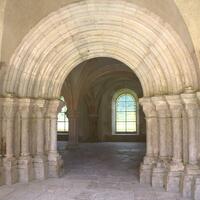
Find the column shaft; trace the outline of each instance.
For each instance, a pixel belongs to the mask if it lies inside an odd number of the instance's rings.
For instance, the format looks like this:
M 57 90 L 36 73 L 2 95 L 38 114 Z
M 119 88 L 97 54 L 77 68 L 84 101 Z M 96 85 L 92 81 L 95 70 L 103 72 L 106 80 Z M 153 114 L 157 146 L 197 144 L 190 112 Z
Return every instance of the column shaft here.
M 158 116 L 159 122 L 159 131 L 160 135 L 159 136 L 159 158 L 162 160 L 167 158 L 168 157 L 167 144 L 167 128 L 168 130 L 166 118 L 167 118 L 166 112 L 168 111 L 165 110 L 158 110 L 158 112 L 159 118 Z
M 45 180 L 43 179 L 47 178 L 48 173 L 47 162 L 47 158 L 45 154 L 44 153 L 44 126 L 44 121 L 45 105 L 45 101 L 41 100 L 36 100 L 34 106 L 33 105 L 36 121 L 36 143 L 36 154 L 34 158 L 34 166 L 35 178 L 41 180 Z
M 51 177 L 57 177 L 62 175 L 63 173 L 63 162 L 61 158 L 61 157 L 57 151 L 57 115 L 58 113 L 64 105 L 65 104 L 61 101 L 57 100 L 50 100 L 48 104 L 47 115 L 48 119 L 49 117 L 50 130 L 49 128 L 50 133 L 49 134 L 50 138 L 50 142 L 48 156 L 48 176 Z
M 187 132 L 188 138 L 188 160 L 186 163 L 183 179 L 183 187 L 182 191 L 184 197 L 192 197 L 194 192 L 194 184 L 195 180 L 200 174 L 200 168 L 198 164 L 198 146 L 197 148 L 198 142 L 198 114 L 199 106 L 197 97 L 193 90 L 191 88 L 187 88 L 187 89 L 184 94 L 181 95 L 183 103 L 184 103 L 184 107 L 186 115 L 186 121 L 188 129 L 187 128 L 188 134 Z
M 30 109 L 31 103 L 31 99 L 19 99 L 18 101 L 20 117 L 21 121 L 21 155 L 18 162 L 19 170 L 19 178 L 20 182 L 26 183 L 32 180 L 33 178 L 33 168 L 32 157 L 30 156 L 29 141 L 30 140 L 29 135 L 30 134 L 29 129 Z
M 68 143 L 70 148 L 71 147 L 78 145 L 78 136 L 79 138 L 78 131 L 78 120 L 79 114 L 78 112 L 73 110 L 69 110 L 68 112 L 69 124 L 69 138 Z
M 51 137 L 50 142 L 50 152 L 55 153 L 57 153 L 57 125 L 56 127 L 57 121 L 57 112 L 55 115 L 51 115 L 50 120 L 50 139 Z

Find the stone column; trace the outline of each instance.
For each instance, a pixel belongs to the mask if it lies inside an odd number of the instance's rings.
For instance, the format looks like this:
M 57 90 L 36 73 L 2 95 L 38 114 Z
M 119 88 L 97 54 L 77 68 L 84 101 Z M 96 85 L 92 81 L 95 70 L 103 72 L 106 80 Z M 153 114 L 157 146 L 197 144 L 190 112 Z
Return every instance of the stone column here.
M 158 131 L 157 114 L 154 106 L 151 100 L 151 98 L 141 98 L 139 101 L 143 108 L 144 114 L 145 112 L 146 126 L 146 135 L 147 141 L 146 145 L 147 149 L 146 154 L 140 168 L 140 182 L 143 183 L 148 183 L 150 184 L 152 180 L 152 171 L 153 167 L 156 162 L 158 154 Z
M 172 118 L 171 117 L 172 122 L 173 140 L 173 155 L 172 160 L 169 166 L 169 172 L 168 170 L 166 189 L 168 191 L 176 192 L 180 192 L 181 186 L 181 177 L 183 173 L 184 168 L 183 161 L 183 148 L 182 150 L 183 144 L 183 130 L 182 117 L 183 107 L 181 99 L 179 95 L 174 95 L 172 96 L 166 96 L 167 101 L 170 107 L 170 110 Z
M 199 176 L 200 174 L 200 169 L 198 163 L 198 134 L 198 128 L 197 130 L 198 124 L 198 111 L 199 107 L 197 97 L 195 93 L 191 89 L 187 89 L 185 93 L 181 95 L 184 105 L 185 111 L 186 111 L 188 127 L 188 162 L 185 168 L 183 182 L 183 189 L 182 187 L 184 197 L 191 197 L 193 192 L 194 181 L 195 177 Z
M 158 118 L 159 128 L 159 158 L 157 162 L 155 167 L 153 168 L 152 179 L 152 186 L 155 187 L 164 187 L 166 183 L 166 177 L 167 167 L 169 163 L 168 147 L 170 149 L 172 144 L 168 144 L 167 138 L 168 140 L 168 135 L 171 130 L 170 131 L 171 128 L 168 120 L 170 116 L 169 108 L 167 103 L 164 97 L 162 96 L 159 97 L 152 97 L 152 100 L 156 108 Z
M 14 102 L 14 100 L 15 99 L 7 97 L 9 98 L 3 98 L 1 99 L 2 109 L 3 113 L 2 114 L 2 129 L 6 138 L 6 152 L 5 156 L 3 160 L 4 172 L 5 183 L 8 185 L 10 185 L 17 182 L 18 181 L 17 162 L 16 158 L 14 156 L 14 112 L 15 107 Z
M 90 132 L 90 137 L 92 141 L 96 141 L 97 143 L 98 139 L 97 128 L 98 115 L 95 113 L 91 114 L 90 112 L 89 116 L 89 120 Z
M 21 125 L 20 129 L 21 135 L 21 153 L 20 157 L 18 161 L 19 175 L 19 181 L 27 183 L 33 179 L 33 171 L 32 158 L 30 154 L 30 148 L 29 144 L 30 136 L 29 124 L 30 110 L 31 100 L 29 99 L 19 99 L 18 102 L 18 110 L 20 115 Z
M 78 145 L 78 136 L 79 138 L 78 131 L 78 124 L 79 112 L 78 112 L 74 110 L 68 110 L 67 115 L 68 115 L 69 123 L 69 135 L 68 144 L 68 148 L 76 148 Z
M 34 170 L 35 178 L 41 180 L 45 180 L 43 179 L 47 178 L 48 171 L 47 164 L 47 158 L 44 152 L 44 115 L 46 110 L 45 105 L 45 100 L 35 100 L 33 103 L 33 110 L 36 120 L 36 125 L 35 129 L 36 133 L 36 154 L 34 157 Z
M 197 131 L 198 139 L 198 160 L 200 160 L 200 92 L 197 92 L 196 96 L 197 94 L 197 97 L 199 106 L 198 111 L 198 120 L 197 118 L 198 122 L 197 120 L 198 128 L 197 126 L 198 132 Z M 192 198 L 193 196 L 194 200 L 199 200 L 200 198 L 200 176 L 196 176 L 198 177 L 195 177 L 194 187 L 192 193 L 193 193 Z
M 49 119 L 50 131 L 50 140 L 48 156 L 48 176 L 51 177 L 58 177 L 62 175 L 63 173 L 63 161 L 61 157 L 57 151 L 57 115 L 60 111 L 63 106 L 63 102 L 59 100 L 50 100 L 48 104 L 48 106 L 47 115 Z
M 3 121 L 2 114 L 3 110 L 2 106 L 3 108 L 2 103 L 4 102 L 0 101 L 0 186 L 4 184 L 4 176 L 3 161 L 3 143 L 2 145 L 3 141 L 2 143 L 3 137 L 2 122 Z

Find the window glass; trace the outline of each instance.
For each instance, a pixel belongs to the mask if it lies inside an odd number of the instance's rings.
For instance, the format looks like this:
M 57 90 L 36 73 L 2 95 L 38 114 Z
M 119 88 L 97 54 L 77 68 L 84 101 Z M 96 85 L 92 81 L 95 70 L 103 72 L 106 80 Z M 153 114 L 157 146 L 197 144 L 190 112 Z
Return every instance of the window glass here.
M 67 132 L 69 131 L 68 128 L 69 130 L 68 126 L 69 128 L 69 123 L 68 119 L 66 115 L 67 110 L 67 106 L 64 106 L 61 111 L 62 112 L 58 113 L 57 124 L 57 131 L 60 132 Z M 64 97 L 61 97 L 60 100 L 64 101 Z
M 115 105 L 115 116 L 116 132 L 119 133 L 136 132 L 137 115 L 136 110 L 137 112 L 137 107 L 135 98 L 130 94 L 126 93 L 123 93 L 125 94 L 121 94 L 116 100 Z

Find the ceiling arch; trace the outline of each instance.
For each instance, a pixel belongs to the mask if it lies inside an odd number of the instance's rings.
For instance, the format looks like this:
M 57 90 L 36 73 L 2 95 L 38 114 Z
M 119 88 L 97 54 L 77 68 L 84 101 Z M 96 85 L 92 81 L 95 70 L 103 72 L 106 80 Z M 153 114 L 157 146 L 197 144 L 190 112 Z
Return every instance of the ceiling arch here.
M 62 86 L 67 76 L 74 67 L 83 62 L 89 59 L 99 57 L 108 57 L 116 59 L 122 62 L 132 69 L 139 79 L 141 83 L 145 96 L 149 96 L 165 94 L 174 94 L 181 93 L 187 87 L 192 87 L 196 90 L 199 89 L 198 72 L 196 67 L 188 51 L 183 42 L 175 31 L 165 22 L 160 18 L 146 9 L 138 7 L 129 1 L 123 0 L 118 0 L 115 4 L 111 4 L 109 0 L 95 1 L 83 0 L 66 6 L 46 17 L 28 33 L 14 53 L 10 61 L 9 67 L 6 74 L 2 94 L 11 93 L 17 96 L 24 97 L 32 97 L 55 98 L 59 97 Z

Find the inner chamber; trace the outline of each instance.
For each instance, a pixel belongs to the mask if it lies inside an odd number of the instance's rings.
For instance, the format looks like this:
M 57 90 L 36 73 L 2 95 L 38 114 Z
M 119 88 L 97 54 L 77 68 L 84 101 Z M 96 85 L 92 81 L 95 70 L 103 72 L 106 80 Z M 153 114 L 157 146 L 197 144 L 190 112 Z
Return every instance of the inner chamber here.
M 133 71 L 120 61 L 110 58 L 101 57 L 103 58 L 97 58 L 91 59 L 82 63 L 72 70 L 70 74 L 67 77 L 63 85 L 60 97 L 65 103 L 65 106 L 58 115 L 57 127 L 58 135 L 58 141 L 68 141 L 68 145 L 76 145 L 81 142 L 145 142 L 146 138 L 145 133 L 146 135 L 145 118 L 142 108 L 139 104 L 139 100 L 143 95 L 142 87 L 139 80 Z

